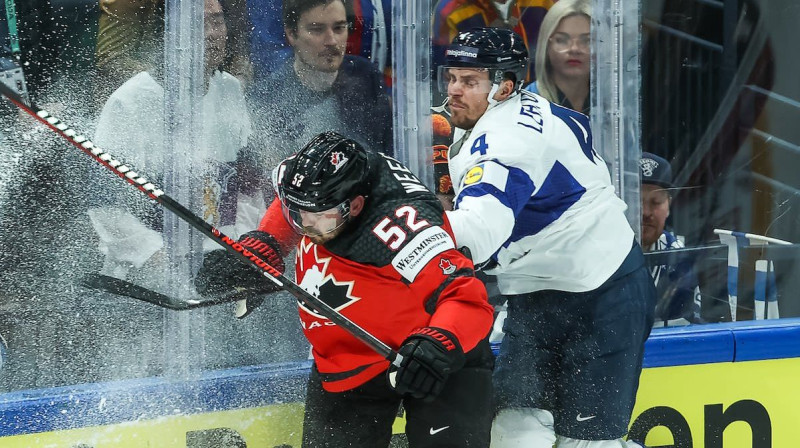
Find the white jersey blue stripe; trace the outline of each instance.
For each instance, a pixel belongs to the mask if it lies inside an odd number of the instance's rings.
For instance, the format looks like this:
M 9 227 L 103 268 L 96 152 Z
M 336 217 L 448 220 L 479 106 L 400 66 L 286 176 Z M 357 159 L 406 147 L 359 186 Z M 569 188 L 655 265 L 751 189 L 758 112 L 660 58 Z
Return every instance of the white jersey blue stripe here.
M 536 94 L 523 92 L 489 109 L 471 131 L 457 130 L 450 152 L 449 168 L 456 190 L 455 211 L 447 212 L 458 246 L 468 246 L 476 263 L 494 259 L 498 266 L 488 273 L 498 274 L 498 285 L 502 294 L 519 294 L 546 289 L 580 292 L 596 289 L 615 272 L 630 251 L 633 240 L 633 232 L 624 215 L 625 205 L 615 194 L 605 162 L 594 150 L 588 118 L 580 113 L 552 104 Z

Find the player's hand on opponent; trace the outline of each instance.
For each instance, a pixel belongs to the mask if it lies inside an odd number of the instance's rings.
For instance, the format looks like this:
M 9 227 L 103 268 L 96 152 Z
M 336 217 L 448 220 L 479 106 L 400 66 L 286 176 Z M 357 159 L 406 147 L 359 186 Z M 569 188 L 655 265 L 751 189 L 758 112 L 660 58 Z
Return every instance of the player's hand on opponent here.
M 263 295 L 277 291 L 279 288 L 252 267 L 247 265 L 234 254 L 224 249 L 220 249 L 209 252 L 204 256 L 203 263 L 194 280 L 196 290 L 202 295 L 217 297 L 224 295 L 238 300 L 235 312 L 237 318 L 246 317 L 255 308 L 263 302 Z M 279 245 L 272 236 L 267 233 L 259 231 L 252 231 L 243 235 L 238 241 L 243 247 L 280 272 L 284 272 L 285 266 L 279 250 Z
M 409 396 L 426 401 L 432 401 L 442 390 L 449 375 L 464 366 L 464 354 L 459 342 L 452 334 L 445 330 L 433 327 L 423 327 L 412 332 L 406 339 L 397 353 L 403 357 L 399 367 L 391 366 L 389 371 L 390 383 L 399 394 Z

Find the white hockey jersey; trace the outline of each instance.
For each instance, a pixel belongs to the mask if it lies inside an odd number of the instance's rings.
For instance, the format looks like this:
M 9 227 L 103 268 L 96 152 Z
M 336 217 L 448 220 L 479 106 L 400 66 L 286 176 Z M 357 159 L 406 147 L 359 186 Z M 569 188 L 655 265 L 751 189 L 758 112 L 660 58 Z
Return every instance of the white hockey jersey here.
M 605 161 L 594 151 L 588 116 L 554 104 L 533 93 L 522 92 L 489 109 L 470 131 L 457 130 L 449 155 L 449 168 L 456 194 L 455 207 L 448 215 L 458 246 L 469 248 L 476 264 L 493 259 L 498 265 L 487 272 L 497 276 L 499 290 L 505 295 L 526 293 L 546 289 L 580 292 L 596 289 L 614 273 L 631 250 L 634 234 L 624 214 L 626 204 L 616 196 Z

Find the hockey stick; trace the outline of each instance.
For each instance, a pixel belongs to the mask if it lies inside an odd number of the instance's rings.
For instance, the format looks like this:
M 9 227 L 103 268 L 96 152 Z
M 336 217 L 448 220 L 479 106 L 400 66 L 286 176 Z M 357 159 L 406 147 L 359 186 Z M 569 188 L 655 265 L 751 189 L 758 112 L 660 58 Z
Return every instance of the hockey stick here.
M 242 298 L 248 291 L 244 289 L 237 289 L 216 295 L 212 298 L 203 300 L 177 299 L 143 287 L 127 281 L 113 277 L 100 274 L 85 275 L 79 282 L 80 286 L 117 295 L 133 298 L 165 308 L 178 311 L 222 304 L 236 301 L 236 318 L 243 318 L 263 302 L 263 298 L 256 299 L 252 298 Z
M 173 310 L 181 310 L 188 309 L 185 300 L 176 299 L 137 285 L 128 281 L 100 274 L 86 275 L 80 280 L 79 284 L 84 287 L 123 296 L 130 297 Z M 216 301 L 210 301 L 209 305 L 214 305 Z
M 234 291 L 230 293 L 218 295 L 213 298 L 204 300 L 190 300 L 174 298 L 121 279 L 100 274 L 86 275 L 80 280 L 79 284 L 84 287 L 122 296 L 130 297 L 156 305 L 165 308 L 178 311 L 227 303 L 237 300 L 241 298 L 240 291 Z
M 51 114 L 31 103 L 27 103 L 4 83 L 0 81 L 0 93 L 22 110 L 47 126 L 60 136 L 102 165 L 202 233 L 255 269 L 279 287 L 285 290 L 332 322 L 338 325 L 396 366 L 400 366 L 402 356 L 371 334 L 318 298 L 312 295 L 287 278 L 279 271 L 206 222 L 169 196 L 154 184 L 138 173 L 130 166 L 116 159 L 112 155 L 97 147 L 88 139 Z M 239 297 L 235 296 L 218 301 L 201 301 L 173 299 L 165 296 L 167 301 L 156 297 L 150 303 L 173 309 L 191 309 L 219 303 L 236 301 Z

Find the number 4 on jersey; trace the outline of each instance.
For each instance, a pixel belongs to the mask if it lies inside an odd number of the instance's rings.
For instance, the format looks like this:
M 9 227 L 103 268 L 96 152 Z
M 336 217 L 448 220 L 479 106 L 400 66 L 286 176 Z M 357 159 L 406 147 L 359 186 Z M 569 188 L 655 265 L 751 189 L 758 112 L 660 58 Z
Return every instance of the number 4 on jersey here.
M 471 154 L 478 152 L 482 155 L 485 155 L 488 148 L 488 144 L 486 142 L 486 134 L 483 134 L 476 139 L 473 144 L 470 150 Z

